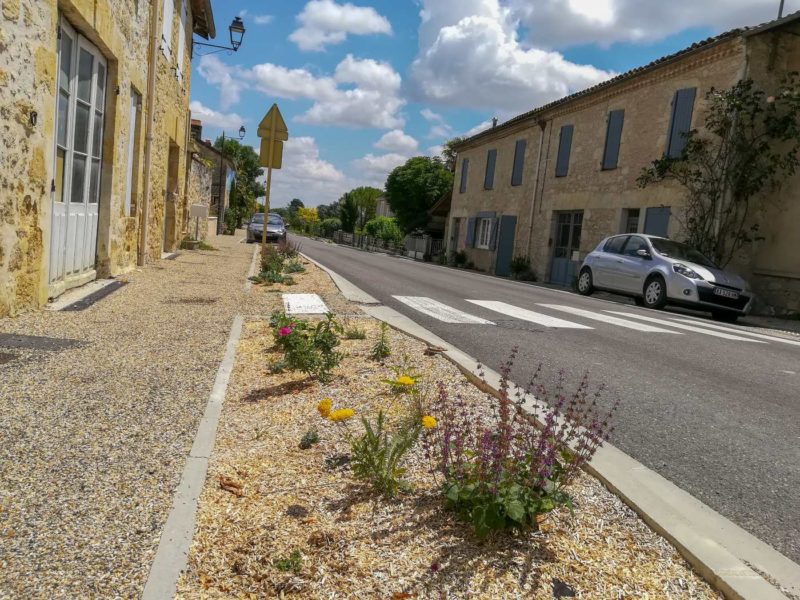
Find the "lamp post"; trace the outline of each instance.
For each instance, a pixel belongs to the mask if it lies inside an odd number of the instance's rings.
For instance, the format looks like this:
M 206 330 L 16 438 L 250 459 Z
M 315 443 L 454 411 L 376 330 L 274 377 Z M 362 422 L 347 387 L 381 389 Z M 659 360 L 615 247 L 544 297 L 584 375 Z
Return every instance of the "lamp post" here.
M 225 143 L 226 135 L 224 129 L 222 132 L 220 150 L 220 166 L 218 180 L 218 205 L 217 235 L 222 234 L 222 226 L 224 219 L 224 195 L 225 183 L 223 179 L 225 152 Z M 238 131 L 239 141 L 244 138 L 246 131 L 245 127 L 241 125 Z
M 244 24 L 241 18 L 237 16 L 233 20 L 229 26 L 230 46 L 224 46 L 200 42 L 192 40 L 193 45 L 210 47 L 230 51 L 237 52 L 242 43 L 244 35 L 246 31 Z

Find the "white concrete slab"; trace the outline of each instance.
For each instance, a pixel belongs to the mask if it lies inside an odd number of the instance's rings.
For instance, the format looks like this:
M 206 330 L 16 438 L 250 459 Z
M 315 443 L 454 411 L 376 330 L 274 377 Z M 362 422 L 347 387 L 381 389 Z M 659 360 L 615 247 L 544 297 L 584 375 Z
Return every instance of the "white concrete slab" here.
M 282 297 L 286 314 L 326 314 L 330 311 L 318 294 L 283 294 Z

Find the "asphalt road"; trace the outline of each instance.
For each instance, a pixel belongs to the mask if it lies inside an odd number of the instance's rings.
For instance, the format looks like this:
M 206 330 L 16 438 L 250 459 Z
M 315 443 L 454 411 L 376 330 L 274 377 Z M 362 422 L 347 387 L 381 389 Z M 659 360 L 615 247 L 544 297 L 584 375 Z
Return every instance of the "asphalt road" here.
M 524 384 L 539 363 L 552 375 L 563 369 L 574 384 L 587 369 L 593 384 L 604 383 L 622 402 L 612 443 L 792 559 L 800 563 L 800 343 L 752 337 L 734 325 L 724 325 L 674 312 L 652 311 L 604 299 L 582 297 L 572 293 L 409 260 L 298 238 L 304 253 L 332 269 L 386 305 L 392 307 L 497 371 L 513 346 L 521 348 L 511 379 Z M 448 323 L 413 308 L 395 296 L 425 297 L 493 324 Z M 550 327 L 509 316 L 466 300 L 502 302 L 589 328 Z M 610 317 L 664 331 L 643 331 L 600 320 Z M 455 314 L 425 300 L 421 307 L 446 318 Z M 740 337 L 736 339 L 717 338 L 707 332 Z M 700 327 L 700 331 L 677 329 L 677 325 Z M 638 318 L 608 312 L 623 312 Z

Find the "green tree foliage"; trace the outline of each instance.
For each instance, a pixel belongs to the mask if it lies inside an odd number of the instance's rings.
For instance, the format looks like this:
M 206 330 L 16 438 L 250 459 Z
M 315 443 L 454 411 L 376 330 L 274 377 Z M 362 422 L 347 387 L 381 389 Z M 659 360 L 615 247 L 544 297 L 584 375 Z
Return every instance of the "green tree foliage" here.
M 465 137 L 455 137 L 444 143 L 441 153 L 445 166 L 451 173 L 455 172 L 457 158 L 457 154 L 453 147 L 465 140 Z
M 338 219 L 339 213 L 340 201 L 339 200 L 327 205 L 319 205 L 317 208 L 318 214 L 320 219 L 323 220 L 334 218 Z
M 345 193 L 340 200 L 339 215 L 342 225 L 342 229 L 348 233 L 353 233 L 357 224 L 359 214 L 356 200 L 349 193 Z
M 429 219 L 428 211 L 443 195 L 452 190 L 453 175 L 439 158 L 421 157 L 410 158 L 405 164 L 395 168 L 389 175 L 386 184 L 386 193 L 389 204 L 397 219 L 398 224 L 405 233 L 426 227 Z
M 235 223 L 236 227 L 241 227 L 243 219 L 251 215 L 259 210 L 255 199 L 265 195 L 264 185 L 258 180 L 263 174 L 263 169 L 259 164 L 259 156 L 251 146 L 242 144 L 237 140 L 225 139 L 223 147 L 222 137 L 218 137 L 215 142 L 214 147 L 222 152 L 226 158 L 232 163 L 235 176 L 230 195 L 229 208 L 233 216 L 225 220 Z
M 358 209 L 358 214 L 356 228 L 362 229 L 366 223 L 375 217 L 377 204 L 377 199 L 382 195 L 382 191 L 373 187 L 356 187 L 348 193 L 353 199 Z
M 400 242 L 403 238 L 403 234 L 394 218 L 380 216 L 367 222 L 364 227 L 364 232 L 368 235 L 389 242 Z
M 323 219 L 320 223 L 320 232 L 322 236 L 328 237 L 332 237 L 333 233 L 338 230 L 342 229 L 342 223 L 340 219 L 336 217 L 332 217 Z
M 692 131 L 688 133 L 686 147 L 679 158 L 664 157 L 654 161 L 642 171 L 637 183 L 642 187 L 666 180 L 675 181 L 685 189 L 685 207 L 680 218 L 687 243 L 697 248 L 724 267 L 742 246 L 758 240 L 759 220 L 763 218 L 765 206 L 763 192 L 779 188 L 783 181 L 797 171 L 800 146 L 800 81 L 797 73 L 790 73 L 782 80 L 773 96 L 756 88 L 752 79 L 742 80 L 729 89 L 717 90 L 712 88 L 707 95 L 707 111 L 704 132 Z

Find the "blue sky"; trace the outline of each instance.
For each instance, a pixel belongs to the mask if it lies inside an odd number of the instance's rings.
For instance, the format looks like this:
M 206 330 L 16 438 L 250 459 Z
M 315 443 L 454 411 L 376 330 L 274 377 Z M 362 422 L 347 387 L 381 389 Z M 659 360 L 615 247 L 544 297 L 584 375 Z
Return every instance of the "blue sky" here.
M 297 196 L 310 206 L 331 202 L 356 185 L 382 186 L 390 169 L 416 154 L 437 154 L 439 145 L 451 137 L 479 131 L 494 116 L 505 119 L 685 47 L 698 40 L 735 26 L 756 24 L 776 17 L 778 0 L 716 0 L 711 4 L 688 0 L 401 0 L 339 2 L 334 0 L 214 0 L 218 44 L 228 42 L 228 25 L 235 15 L 241 16 L 247 29 L 240 51 L 209 53 L 211 48 L 195 47 L 191 93 L 193 117 L 203 120 L 205 138 L 214 139 L 222 129 L 233 135 L 242 123 L 247 128 L 246 142 L 258 148 L 257 123 L 274 101 L 279 105 L 291 133 L 284 152 L 284 168 L 274 174 L 272 206 L 280 206 Z M 800 8 L 800 0 L 787 0 L 786 13 Z

